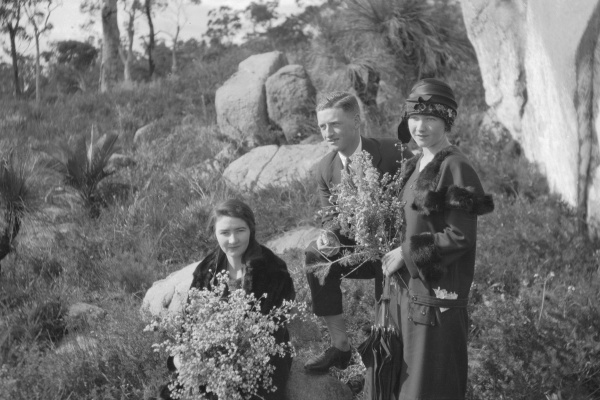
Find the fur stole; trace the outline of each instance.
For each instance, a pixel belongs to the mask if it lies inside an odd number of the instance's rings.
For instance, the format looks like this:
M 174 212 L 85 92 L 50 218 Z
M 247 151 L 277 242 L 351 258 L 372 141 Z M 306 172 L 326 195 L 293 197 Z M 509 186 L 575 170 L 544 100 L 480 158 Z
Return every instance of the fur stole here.
M 253 293 L 257 299 L 266 293 L 266 298 L 261 301 L 261 313 L 266 314 L 272 307 L 279 307 L 284 300 L 293 300 L 295 296 L 293 281 L 287 269 L 286 263 L 269 249 L 256 243 L 249 258 L 246 262 L 246 272 L 243 280 L 242 287 L 246 293 Z M 215 281 L 215 276 L 218 272 L 227 271 L 227 258 L 219 247 L 207 255 L 198 265 L 193 274 L 192 288 L 210 288 Z
M 493 211 L 494 205 L 492 196 L 487 194 L 480 194 L 475 192 L 475 188 L 469 186 L 463 187 L 453 185 L 437 188 L 439 183 L 442 164 L 449 156 L 456 155 L 464 157 L 458 148 L 454 146 L 450 146 L 436 154 L 433 159 L 423 170 L 419 175 L 415 183 L 415 199 L 411 207 L 415 210 L 424 215 L 428 215 L 450 209 L 454 209 L 463 210 L 469 213 L 480 215 L 486 214 Z M 414 171 L 421 156 L 415 156 L 403 162 L 401 174 L 401 177 L 405 183 Z

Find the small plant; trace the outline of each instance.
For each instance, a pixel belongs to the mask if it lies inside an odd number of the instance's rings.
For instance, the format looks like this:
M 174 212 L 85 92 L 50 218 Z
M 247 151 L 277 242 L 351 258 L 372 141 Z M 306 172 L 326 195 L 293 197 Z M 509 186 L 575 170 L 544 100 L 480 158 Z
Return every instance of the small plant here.
M 88 209 L 92 217 L 98 217 L 100 210 L 100 205 L 104 202 L 98 191 L 99 183 L 114 172 L 107 169 L 111 157 L 117 150 L 116 143 L 119 136 L 115 134 L 105 134 L 95 141 L 94 134 L 94 125 L 92 127 L 89 145 L 84 135 L 75 140 L 74 148 L 64 144 L 56 147 L 49 151 L 44 151 L 53 158 L 46 166 L 62 175 L 64 183 L 75 190 Z
M 27 213 L 33 210 L 36 198 L 32 185 L 32 179 L 34 176 L 34 168 L 35 164 L 27 154 L 18 154 L 16 149 L 11 149 L 0 157 L 0 208 L 4 218 L 0 233 L 0 261 L 4 259 L 11 251 L 13 242 L 20 230 L 23 218 Z

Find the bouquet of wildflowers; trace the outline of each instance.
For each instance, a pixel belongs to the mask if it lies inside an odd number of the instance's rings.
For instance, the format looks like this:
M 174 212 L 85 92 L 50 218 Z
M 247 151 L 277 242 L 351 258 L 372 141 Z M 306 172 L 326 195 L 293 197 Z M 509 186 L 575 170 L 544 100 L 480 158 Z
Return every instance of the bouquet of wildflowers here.
M 324 212 L 333 214 L 333 218 L 326 227 L 332 230 L 339 229 L 341 234 L 353 239 L 355 243 L 352 249 L 344 250 L 342 256 L 338 261 L 347 265 L 360 265 L 365 262 L 380 259 L 383 255 L 399 246 L 403 241 L 404 205 L 400 198 L 400 192 L 404 184 L 400 176 L 400 170 L 393 176 L 387 173 L 382 176 L 372 164 L 372 157 L 366 150 L 352 157 L 352 168 L 347 172 L 343 169 L 341 183 L 332 189 L 332 207 Z
M 218 283 L 209 290 L 190 289 L 188 302 L 181 314 L 167 316 L 152 323 L 145 329 L 150 330 L 164 329 L 169 337 L 166 341 L 154 345 L 156 351 L 163 350 L 181 361 L 177 379 L 170 388 L 174 397 L 185 399 L 211 399 L 215 395 L 224 400 L 239 400 L 248 399 L 257 394 L 258 390 L 275 391 L 271 376 L 275 369 L 270 361 L 271 357 L 283 357 L 287 354 L 296 355 L 293 347 L 290 342 L 276 343 L 273 333 L 284 326 L 285 322 L 297 317 L 297 312 L 305 312 L 305 306 L 292 301 L 285 301 L 281 307 L 272 309 L 268 314 L 264 315 L 260 312 L 259 299 L 241 289 L 231 291 L 224 297 L 227 280 L 227 273 L 217 275 Z

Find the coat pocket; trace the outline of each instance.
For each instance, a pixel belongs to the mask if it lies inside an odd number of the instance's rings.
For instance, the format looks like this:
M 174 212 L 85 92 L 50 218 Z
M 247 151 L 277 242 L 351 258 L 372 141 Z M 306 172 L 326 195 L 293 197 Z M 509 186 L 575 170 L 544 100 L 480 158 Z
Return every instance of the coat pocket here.
M 441 314 L 440 307 L 445 308 L 466 308 L 468 300 L 467 298 L 453 299 L 438 299 L 435 297 L 426 295 L 410 294 L 409 309 L 409 314 L 408 319 L 414 323 L 432 326 L 441 325 Z
M 409 305 L 409 313 L 408 320 L 416 324 L 420 324 L 424 325 L 435 326 L 437 325 L 436 312 L 434 307 L 418 303 L 416 300 L 416 296 L 412 296 Z

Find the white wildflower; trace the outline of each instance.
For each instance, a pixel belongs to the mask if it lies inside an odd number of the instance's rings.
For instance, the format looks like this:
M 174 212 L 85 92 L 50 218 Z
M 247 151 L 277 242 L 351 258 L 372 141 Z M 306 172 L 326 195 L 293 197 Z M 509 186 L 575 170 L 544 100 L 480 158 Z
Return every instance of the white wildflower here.
M 294 349 L 290 342 L 276 343 L 273 333 L 285 326 L 286 322 L 306 312 L 306 304 L 287 301 L 280 307 L 271 309 L 267 315 L 261 314 L 260 305 L 263 298 L 257 299 L 251 294 L 246 294 L 243 289 L 230 291 L 227 298 L 223 297 L 227 280 L 227 274 L 220 274 L 216 276 L 219 283 L 210 290 L 190 289 L 188 303 L 181 315 L 169 315 L 150 324 L 145 330 L 155 330 L 157 327 L 166 332 L 169 338 L 163 342 L 154 345 L 155 351 L 163 351 L 179 359 L 180 365 L 176 382 L 172 392 L 173 397 L 207 398 L 207 393 L 216 394 L 219 399 L 244 400 L 256 395 L 261 388 L 271 392 L 276 389 L 272 381 L 274 367 L 270 361 L 275 356 L 295 355 Z M 201 392 L 200 387 L 205 388 L 206 393 Z

